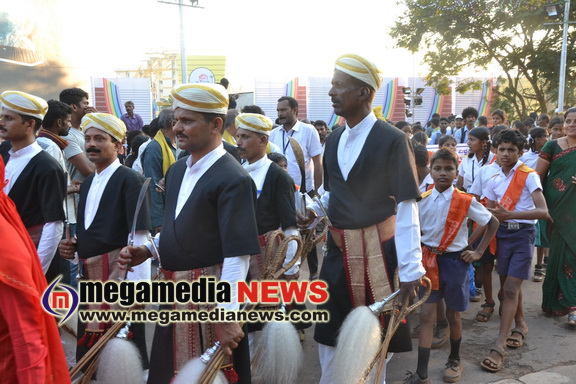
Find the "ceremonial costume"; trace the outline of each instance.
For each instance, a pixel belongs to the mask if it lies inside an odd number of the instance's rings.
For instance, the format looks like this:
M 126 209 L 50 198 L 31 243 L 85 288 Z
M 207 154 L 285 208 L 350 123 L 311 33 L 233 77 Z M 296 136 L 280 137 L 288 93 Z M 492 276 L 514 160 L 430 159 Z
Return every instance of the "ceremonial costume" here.
M 420 197 L 414 159 L 407 137 L 403 132 L 381 120 L 371 111 L 352 128 L 348 124 L 333 131 L 326 140 L 324 156 L 324 188 L 327 192 L 321 197 L 332 225 L 327 243 L 328 250 L 319 277 L 328 283 L 329 300 L 317 308 L 330 311 L 330 322 L 316 324 L 314 339 L 319 343 L 319 352 L 323 372 L 321 383 L 334 383 L 334 360 L 336 339 L 343 321 L 354 307 L 369 304 L 382 299 L 399 287 L 393 287 L 394 272 L 398 265 L 400 281 L 409 282 L 418 280 L 424 273 L 421 261 L 420 236 L 416 200 Z M 335 86 L 333 99 L 343 97 L 342 105 L 359 102 L 345 91 L 352 85 L 342 73 L 358 79 L 376 91 L 381 85 L 381 73 L 373 64 L 356 55 L 344 55 L 336 61 L 334 78 L 342 81 L 341 89 Z M 411 343 L 408 327 L 404 324 L 396 333 L 392 340 L 389 351 L 395 352 L 411 350 Z M 322 214 L 321 209 L 316 203 L 310 206 L 318 216 Z
M 56 251 L 58 243 L 62 236 L 65 217 L 63 206 L 63 202 L 66 195 L 66 182 L 65 175 L 58 163 L 35 142 L 15 151 L 11 148 L 8 152 L 9 159 L 6 165 L 6 171 L 4 191 L 14 202 L 22 220 L 38 250 L 38 254 L 45 274 L 48 269 Z M 43 119 L 47 109 L 47 103 L 41 98 L 18 91 L 5 91 L 0 96 L 0 102 L 3 108 L 27 116 Z
M 136 172 L 124 166 L 116 159 L 106 168 L 89 176 L 81 186 L 78 210 L 77 237 L 77 252 L 84 266 L 84 277 L 89 280 L 107 281 L 120 279 L 123 275 L 117 266 L 118 255 L 122 247 L 126 246 L 132 227 L 138 197 L 144 178 Z M 97 128 L 116 138 L 123 137 L 124 124 L 113 116 L 99 113 L 85 115 L 82 121 L 83 129 Z M 78 322 L 78 336 L 77 359 L 83 356 L 105 331 L 109 325 L 93 322 L 86 324 Z M 146 199 L 139 213 L 134 244 L 138 245 L 146 242 L 148 232 L 151 228 L 149 216 L 149 203 Z M 134 334 L 134 342 L 139 349 L 145 368 L 149 359 L 147 359 L 144 324 L 133 323 L 131 328 Z M 150 261 L 145 264 L 134 267 L 134 272 L 127 273 L 127 280 L 150 280 Z M 89 309 L 110 309 L 105 305 L 89 306 Z
M 0 383 L 5 384 L 47 384 L 70 383 L 66 361 L 55 319 L 41 308 L 41 297 L 47 285 L 34 245 L 31 241 L 12 201 L 0 189 L 0 253 L 3 259 L 0 265 L 0 373 Z M 0 159 L 0 186 L 3 186 L 4 176 L 4 163 Z
M 236 303 L 235 282 L 246 278 L 250 255 L 259 253 L 255 212 L 256 189 L 251 178 L 238 162 L 220 145 L 201 158 L 193 161 L 192 155 L 179 160 L 166 173 L 166 202 L 162 232 L 154 238 L 158 243 L 161 262 L 166 279 L 193 281 L 202 276 L 211 276 L 231 282 L 233 290 L 232 303 L 219 305 L 225 309 L 236 310 L 240 306 Z M 150 359 L 155 362 L 150 369 L 148 384 L 167 384 L 188 360 L 198 357 L 216 341 L 213 323 L 177 323 L 166 326 L 156 326 Z M 227 112 L 228 97 L 223 87 L 212 84 L 186 84 L 173 89 L 172 94 L 175 100 L 174 109 L 182 108 L 201 113 L 215 113 L 223 116 Z M 250 383 L 250 365 L 247 338 L 243 338 L 234 352 L 233 367 L 241 383 Z M 212 309 L 211 305 L 176 306 L 177 309 Z M 232 375 L 232 367 L 228 366 L 224 371 Z M 175 309 L 168 305 L 164 309 Z

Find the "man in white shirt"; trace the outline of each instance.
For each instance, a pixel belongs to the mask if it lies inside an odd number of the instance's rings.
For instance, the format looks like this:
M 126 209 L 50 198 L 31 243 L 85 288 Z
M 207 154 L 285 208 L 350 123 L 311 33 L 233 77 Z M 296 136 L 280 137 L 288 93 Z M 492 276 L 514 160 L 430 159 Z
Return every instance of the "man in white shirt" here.
M 291 97 L 286 96 L 279 98 L 277 107 L 278 117 L 279 121 L 282 125 L 272 130 L 270 137 L 270 141 L 280 147 L 288 162 L 288 172 L 293 179 L 294 183 L 300 186 L 302 191 L 309 193 L 318 190 L 322 184 L 323 173 L 321 156 L 322 152 L 322 147 L 318 133 L 312 125 L 303 123 L 297 119 L 298 113 L 298 104 L 297 100 Z M 301 170 L 298 164 L 297 158 L 290 143 L 290 137 L 294 138 L 300 145 L 303 153 L 304 161 L 305 181 L 302 181 Z M 305 189 L 301 188 L 305 185 Z
M 138 196 L 145 179 L 136 172 L 120 164 L 117 155 L 121 148 L 126 129 L 124 123 L 114 116 L 102 113 L 88 113 L 82 120 L 81 127 L 85 134 L 87 156 L 96 167 L 96 172 L 88 177 L 81 186 L 78 209 L 76 238 L 62 240 L 59 247 L 61 256 L 68 259 L 79 257 L 84 267 L 83 276 L 90 280 L 104 281 L 124 278 L 124 272 L 114 267 L 121 249 L 131 240 L 137 245 L 146 243 L 151 227 L 150 221 L 149 200 L 145 201 L 139 213 L 135 236 L 131 238 L 132 223 L 134 219 Z M 81 358 L 89 349 L 92 336 L 106 329 L 106 324 L 96 322 L 78 323 L 78 332 L 77 359 Z M 132 330 L 135 335 L 133 340 L 139 349 L 145 368 L 148 363 L 144 324 L 133 323 Z M 151 273 L 149 261 L 126 276 L 127 280 L 149 280 Z
M 465 125 L 460 129 L 453 134 L 455 138 L 457 143 L 464 144 L 462 143 L 467 143 L 468 139 L 468 132 L 474 128 L 479 115 L 477 110 L 472 107 L 466 107 L 462 112 L 462 116 L 464 120 Z
M 24 224 L 37 248 L 38 253 L 45 275 L 50 266 L 63 232 L 63 224 L 65 217 L 63 206 L 63 202 L 66 195 L 66 182 L 65 175 L 56 160 L 43 150 L 36 141 L 35 131 L 39 129 L 48 107 L 46 101 L 40 98 L 23 92 L 13 91 L 5 91 L 0 96 L 0 102 L 2 106 L 0 114 L 0 138 L 11 141 L 11 148 L 8 153 L 10 157 L 6 165 L 6 180 L 2 181 L 5 193 L 13 200 Z
M 166 172 L 166 201 L 162 231 L 156 237 L 163 271 L 167 279 L 192 281 L 204 276 L 212 276 L 232 284 L 231 303 L 219 304 L 224 310 L 239 310 L 236 298 L 236 286 L 238 281 L 244 281 L 248 271 L 250 255 L 260 253 L 255 215 L 256 189 L 252 180 L 246 171 L 223 147 L 222 130 L 229 99 L 225 89 L 217 84 L 185 84 L 172 89 L 175 124 L 174 129 L 180 150 L 187 150 L 191 154 L 179 160 Z M 156 363 L 150 367 L 149 383 L 168 383 L 186 362 L 202 353 L 215 342 L 219 341 L 225 354 L 233 357 L 225 363 L 238 373 L 239 383 L 250 383 L 250 362 L 247 339 L 238 323 L 179 323 L 156 327 L 150 360 Z M 148 247 L 126 247 L 121 254 L 120 265 L 137 265 L 153 256 L 152 247 L 149 243 Z M 184 305 L 175 307 L 183 310 L 191 310 L 192 306 Z M 185 337 L 190 343 L 174 342 Z M 210 309 L 214 306 L 201 305 L 200 309 Z M 168 305 L 162 309 L 175 308 Z
M 323 263 L 319 278 L 328 282 L 329 300 L 318 308 L 330 311 L 330 322 L 316 324 L 315 339 L 318 343 L 322 373 L 321 383 L 335 383 L 335 348 L 337 335 L 346 316 L 355 307 L 381 300 L 393 291 L 394 268 L 398 267 L 401 295 L 414 297 L 425 272 L 421 262 L 420 232 L 417 201 L 420 197 L 413 153 L 406 135 L 401 131 L 377 118 L 372 111 L 372 102 L 382 80 L 380 71 L 370 62 L 356 55 L 344 55 L 337 60 L 329 94 L 336 114 L 346 119 L 346 125 L 333 131 L 327 139 L 324 157 L 325 166 L 323 202 L 333 227 L 327 241 L 328 251 Z M 408 327 L 403 331 L 399 329 L 394 345 L 390 345 L 389 352 L 399 352 L 412 349 Z M 324 211 L 316 202 L 311 208 L 307 219 L 299 222 L 302 227 Z M 349 253 L 364 256 L 363 266 L 350 262 Z M 359 249 L 350 249 L 355 243 L 359 243 Z M 372 297 L 367 297 L 366 291 L 372 292 Z

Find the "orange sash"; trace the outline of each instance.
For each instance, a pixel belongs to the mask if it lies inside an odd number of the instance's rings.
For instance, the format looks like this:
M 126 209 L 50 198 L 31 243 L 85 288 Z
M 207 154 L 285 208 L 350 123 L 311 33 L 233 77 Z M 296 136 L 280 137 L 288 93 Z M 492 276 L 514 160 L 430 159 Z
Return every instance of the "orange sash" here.
M 443 236 L 438 247 L 432 249 L 426 246 L 423 247 L 423 263 L 426 270 L 426 276 L 432 281 L 432 290 L 439 290 L 439 271 L 436 256 L 445 252 L 455 239 L 466 217 L 473 198 L 472 195 L 467 194 L 456 189 L 454 189 L 444 229 Z
M 529 173 L 536 171 L 523 164 L 518 167 L 504 195 L 499 203 L 502 207 L 509 211 L 513 211 L 519 200 L 526 181 Z

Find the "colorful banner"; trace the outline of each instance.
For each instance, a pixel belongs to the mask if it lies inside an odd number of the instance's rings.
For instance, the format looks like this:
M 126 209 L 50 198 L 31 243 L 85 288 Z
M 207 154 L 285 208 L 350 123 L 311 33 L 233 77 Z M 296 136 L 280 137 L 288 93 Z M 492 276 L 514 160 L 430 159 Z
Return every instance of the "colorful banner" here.
M 122 116 L 122 112 L 119 94 L 117 85 L 113 82 L 108 79 L 104 78 L 103 80 L 104 95 L 107 108 L 110 114 L 114 115 L 119 118 Z
M 394 112 L 394 107 L 397 96 L 398 90 L 398 78 L 394 78 L 394 79 L 387 83 L 386 86 L 385 98 L 383 103 L 382 114 L 385 119 L 391 120 Z
M 290 97 L 297 98 L 298 80 L 298 78 L 295 78 L 287 83 L 285 89 L 284 95 Z
M 333 111 L 332 114 L 327 124 L 330 130 L 336 125 L 343 125 L 345 124 L 345 120 L 343 117 L 336 115 Z
M 493 79 L 489 79 L 483 83 L 482 92 L 481 102 L 478 110 L 479 112 L 479 116 L 488 116 L 490 113 L 490 107 L 493 100 L 493 94 L 494 96 L 493 87 Z

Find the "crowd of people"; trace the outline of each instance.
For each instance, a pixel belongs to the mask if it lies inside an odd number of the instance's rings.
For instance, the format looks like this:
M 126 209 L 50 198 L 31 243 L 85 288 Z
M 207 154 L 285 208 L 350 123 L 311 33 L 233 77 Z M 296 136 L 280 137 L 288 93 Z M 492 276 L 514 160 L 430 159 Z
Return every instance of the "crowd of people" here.
M 41 292 L 59 274 L 71 286 L 79 280 L 151 280 L 153 265 L 160 262 L 163 279 L 192 281 L 206 275 L 230 282 L 262 278 L 266 260 L 262 257 L 275 230 L 297 238 L 321 219 L 330 226 L 321 261 L 313 248 L 307 258 L 311 278 L 328 282 L 329 299 L 317 308 L 330 312 L 329 322 L 314 324 L 322 372 L 321 383 L 335 383 L 337 333 L 352 309 L 378 301 L 400 288 L 401 298 L 422 295 L 422 276 L 430 278 L 433 292 L 420 311 L 418 365 L 406 382 L 429 383 L 428 366 L 431 350 L 450 340 L 450 351 L 442 378 L 447 383 L 461 380 L 460 344 L 465 334 L 460 317 L 471 301 L 485 300 L 475 320 L 490 322 L 499 299 L 500 331 L 480 366 L 493 373 L 502 369 L 507 348 L 521 348 L 528 333 L 522 305 L 523 280 L 543 281 L 542 311 L 555 316 L 568 316 L 567 323 L 576 327 L 576 252 L 574 240 L 576 165 L 576 107 L 552 118 L 544 113 L 511 123 L 503 110 L 494 111 L 490 121 L 471 106 L 455 116 L 434 116 L 427 124 L 385 121 L 374 114 L 371 104 L 383 78 L 376 65 L 357 55 L 344 55 L 336 60 L 329 96 L 336 114 L 345 118 L 345 125 L 330 128 L 323 120 L 299 120 L 297 99 L 285 96 L 278 100 L 275 124 L 256 104 L 230 109 L 228 92 L 221 84 L 183 84 L 172 89 L 173 105 L 145 126 L 130 101 L 122 118 L 99 112 L 89 105 L 89 94 L 78 88 L 63 89 L 58 100 L 46 100 L 20 91 L 4 91 L 0 96 L 0 150 L 6 169 L 0 193 L 1 235 L 18 236 L 17 247 L 1 251 L 26 262 L 18 269 L 4 263 L 0 272 L 0 327 L 7 329 L 0 348 L 10 361 L 3 370 L 24 383 L 71 382 L 56 372 L 66 369 L 60 345 L 53 345 L 56 323 L 38 315 Z M 227 357 L 223 368 L 230 382 L 251 383 L 250 352 L 256 331 L 233 323 L 177 323 L 156 327 L 149 359 L 144 324 L 133 322 L 131 332 L 151 384 L 169 383 L 185 363 L 218 341 Z M 77 360 L 87 353 L 111 326 L 97 321 L 78 324 Z M 294 243 L 286 253 L 279 278 L 287 280 L 303 279 Z M 402 323 L 388 350 L 392 353 L 411 350 L 411 329 Z M 162 305 L 162 309 L 211 310 L 216 306 L 191 304 Z M 138 197 L 147 177 L 151 179 L 143 206 L 137 213 Z M 239 310 L 233 289 L 233 301 L 217 305 L 225 310 Z M 460 159 L 455 150 L 459 144 L 467 144 L 468 154 Z M 493 291 L 492 276 L 495 266 L 500 279 L 496 295 Z M 107 309 L 103 305 L 89 305 L 88 309 Z

